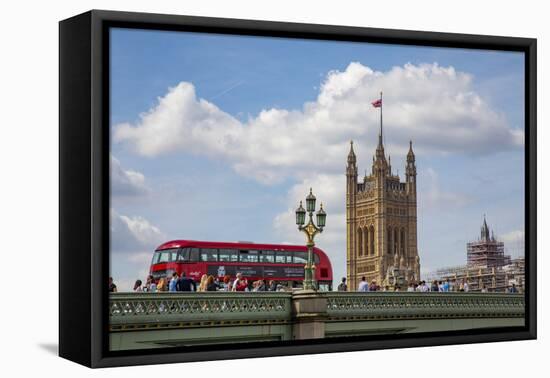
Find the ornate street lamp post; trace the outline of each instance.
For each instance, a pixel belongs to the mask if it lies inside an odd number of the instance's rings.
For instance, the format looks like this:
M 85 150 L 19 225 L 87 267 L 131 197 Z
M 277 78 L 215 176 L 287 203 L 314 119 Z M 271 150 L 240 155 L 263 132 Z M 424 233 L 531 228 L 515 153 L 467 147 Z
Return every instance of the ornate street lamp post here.
M 316 197 L 313 195 L 311 187 L 310 192 L 306 199 L 306 209 L 302 208 L 302 200 L 296 212 L 296 224 L 298 225 L 298 229 L 306 234 L 306 244 L 308 248 L 307 261 L 305 268 L 305 274 L 303 286 L 303 290 L 316 290 L 315 276 L 314 273 L 315 267 L 313 263 L 313 256 L 314 238 L 316 234 L 322 232 L 326 224 L 326 213 L 323 209 L 322 202 L 319 210 L 316 214 L 317 226 L 313 221 L 313 214 L 315 211 L 315 207 Z M 309 222 L 304 226 L 305 222 L 306 210 L 309 215 Z

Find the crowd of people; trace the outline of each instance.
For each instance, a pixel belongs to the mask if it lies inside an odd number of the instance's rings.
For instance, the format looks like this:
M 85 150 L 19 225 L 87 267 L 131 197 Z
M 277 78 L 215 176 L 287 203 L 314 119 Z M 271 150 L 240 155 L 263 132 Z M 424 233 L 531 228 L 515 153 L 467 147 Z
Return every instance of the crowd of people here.
M 405 291 L 409 292 L 469 292 L 470 288 L 468 283 L 465 279 L 458 283 L 455 279 L 447 279 L 445 280 L 434 280 L 430 284 L 425 281 L 421 281 L 417 283 L 410 283 Z M 370 284 L 367 282 L 366 277 L 362 277 L 357 289 L 357 291 L 363 292 L 378 291 L 404 291 L 400 286 L 388 287 L 390 286 L 380 287 L 373 279 Z M 344 277 L 336 290 L 341 291 L 348 291 L 348 287 L 346 282 L 346 278 Z M 519 293 L 514 283 L 512 286 L 507 289 L 507 292 L 512 293 Z M 480 290 L 483 294 L 488 292 L 487 287 L 482 284 Z
M 277 291 L 284 291 L 285 287 L 273 280 L 267 281 L 262 280 L 252 281 L 248 280 L 239 272 L 233 280 L 229 275 L 224 276 L 221 280 L 217 277 L 204 274 L 198 284 L 191 278 L 187 277 L 185 273 L 178 274 L 175 271 L 170 278 L 166 277 L 162 277 L 157 280 L 151 275 L 149 275 L 144 285 L 141 279 L 136 280 L 133 289 L 134 292 L 189 292 L 194 291 L 198 292 L 217 291 L 250 291 L 254 292 Z M 117 288 L 113 281 L 113 277 L 109 277 L 109 292 L 117 292 Z
M 139 279 L 134 283 L 133 291 L 138 292 L 189 292 L 194 291 L 198 292 L 215 291 L 250 291 L 254 292 L 277 291 L 285 291 L 287 287 L 273 280 L 268 281 L 260 280 L 250 282 L 239 272 L 233 280 L 229 275 L 224 276 L 222 280 L 211 275 L 202 275 L 199 285 L 191 278 L 186 277 L 185 273 L 179 274 L 174 272 L 170 279 L 162 277 L 156 281 L 152 275 L 148 276 L 145 284 Z M 409 292 L 468 292 L 470 289 L 467 281 L 463 280 L 459 283 L 454 280 L 447 279 L 443 281 L 434 280 L 431 284 L 421 281 L 417 283 L 410 283 L 405 291 Z M 366 277 L 362 277 L 357 289 L 360 292 L 391 291 L 404 291 L 400 286 L 391 287 L 387 286 L 381 287 L 373 280 L 369 283 L 366 279 Z M 336 291 L 349 291 L 345 276 L 338 286 Z M 109 277 L 109 292 L 117 292 L 117 287 L 112 277 Z M 514 283 L 507 291 L 510 293 L 519 293 Z M 485 294 L 489 290 L 483 284 L 480 291 Z

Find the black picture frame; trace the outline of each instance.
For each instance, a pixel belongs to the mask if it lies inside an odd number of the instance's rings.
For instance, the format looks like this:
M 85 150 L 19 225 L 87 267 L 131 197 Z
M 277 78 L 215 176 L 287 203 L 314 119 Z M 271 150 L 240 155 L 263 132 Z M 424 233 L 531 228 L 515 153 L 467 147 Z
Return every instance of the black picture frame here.
M 273 356 L 472 343 L 535 339 L 537 334 L 536 293 L 536 39 L 352 27 L 228 19 L 93 10 L 59 22 L 59 83 L 60 170 L 59 279 L 59 356 L 90 367 L 102 367 Z M 525 268 L 526 272 L 525 309 L 525 327 L 463 331 L 450 331 L 438 334 L 413 334 L 396 336 L 371 336 L 367 338 L 316 340 L 196 348 L 192 351 L 177 348 L 123 352 L 110 352 L 107 345 L 108 303 L 107 279 L 108 275 L 109 225 L 109 47 L 108 29 L 114 26 L 143 29 L 181 31 L 342 41 L 359 41 L 392 44 L 514 51 L 525 52 L 525 230 Z

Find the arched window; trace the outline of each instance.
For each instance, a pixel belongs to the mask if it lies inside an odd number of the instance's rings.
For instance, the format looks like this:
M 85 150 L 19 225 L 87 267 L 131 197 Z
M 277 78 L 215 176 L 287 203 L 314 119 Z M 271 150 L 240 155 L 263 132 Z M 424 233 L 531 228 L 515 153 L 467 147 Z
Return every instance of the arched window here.
M 363 251 L 362 250 L 363 245 L 362 236 L 362 231 L 360 227 L 357 231 L 357 251 L 358 256 L 362 256 Z
M 369 255 L 368 248 L 368 228 L 366 227 L 362 229 L 363 248 L 363 253 L 366 257 L 367 256 Z
M 370 242 L 369 249 L 371 251 L 371 255 L 375 256 L 375 246 L 374 242 L 375 238 L 374 226 L 370 226 L 369 233 L 370 234 L 369 241 Z

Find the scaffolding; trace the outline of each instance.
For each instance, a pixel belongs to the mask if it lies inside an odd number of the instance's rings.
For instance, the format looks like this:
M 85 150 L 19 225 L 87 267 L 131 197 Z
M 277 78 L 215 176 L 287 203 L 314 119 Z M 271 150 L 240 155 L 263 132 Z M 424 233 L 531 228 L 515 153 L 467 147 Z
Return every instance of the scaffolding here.
M 525 287 L 525 258 L 512 259 L 510 255 L 504 255 L 504 243 L 496 240 L 494 234 L 490 232 L 485 219 L 481 228 L 481 234 L 478 240 L 467 243 L 467 265 L 442 268 L 430 273 L 425 276 L 425 280 L 429 282 L 438 281 L 450 281 L 452 290 L 457 290 L 467 282 L 469 291 L 502 292 L 508 290 L 513 284 L 522 293 Z
M 470 267 L 478 267 L 498 268 L 511 264 L 511 257 L 504 254 L 504 243 L 496 241 L 494 238 L 485 242 L 484 240 L 467 243 L 467 265 Z

